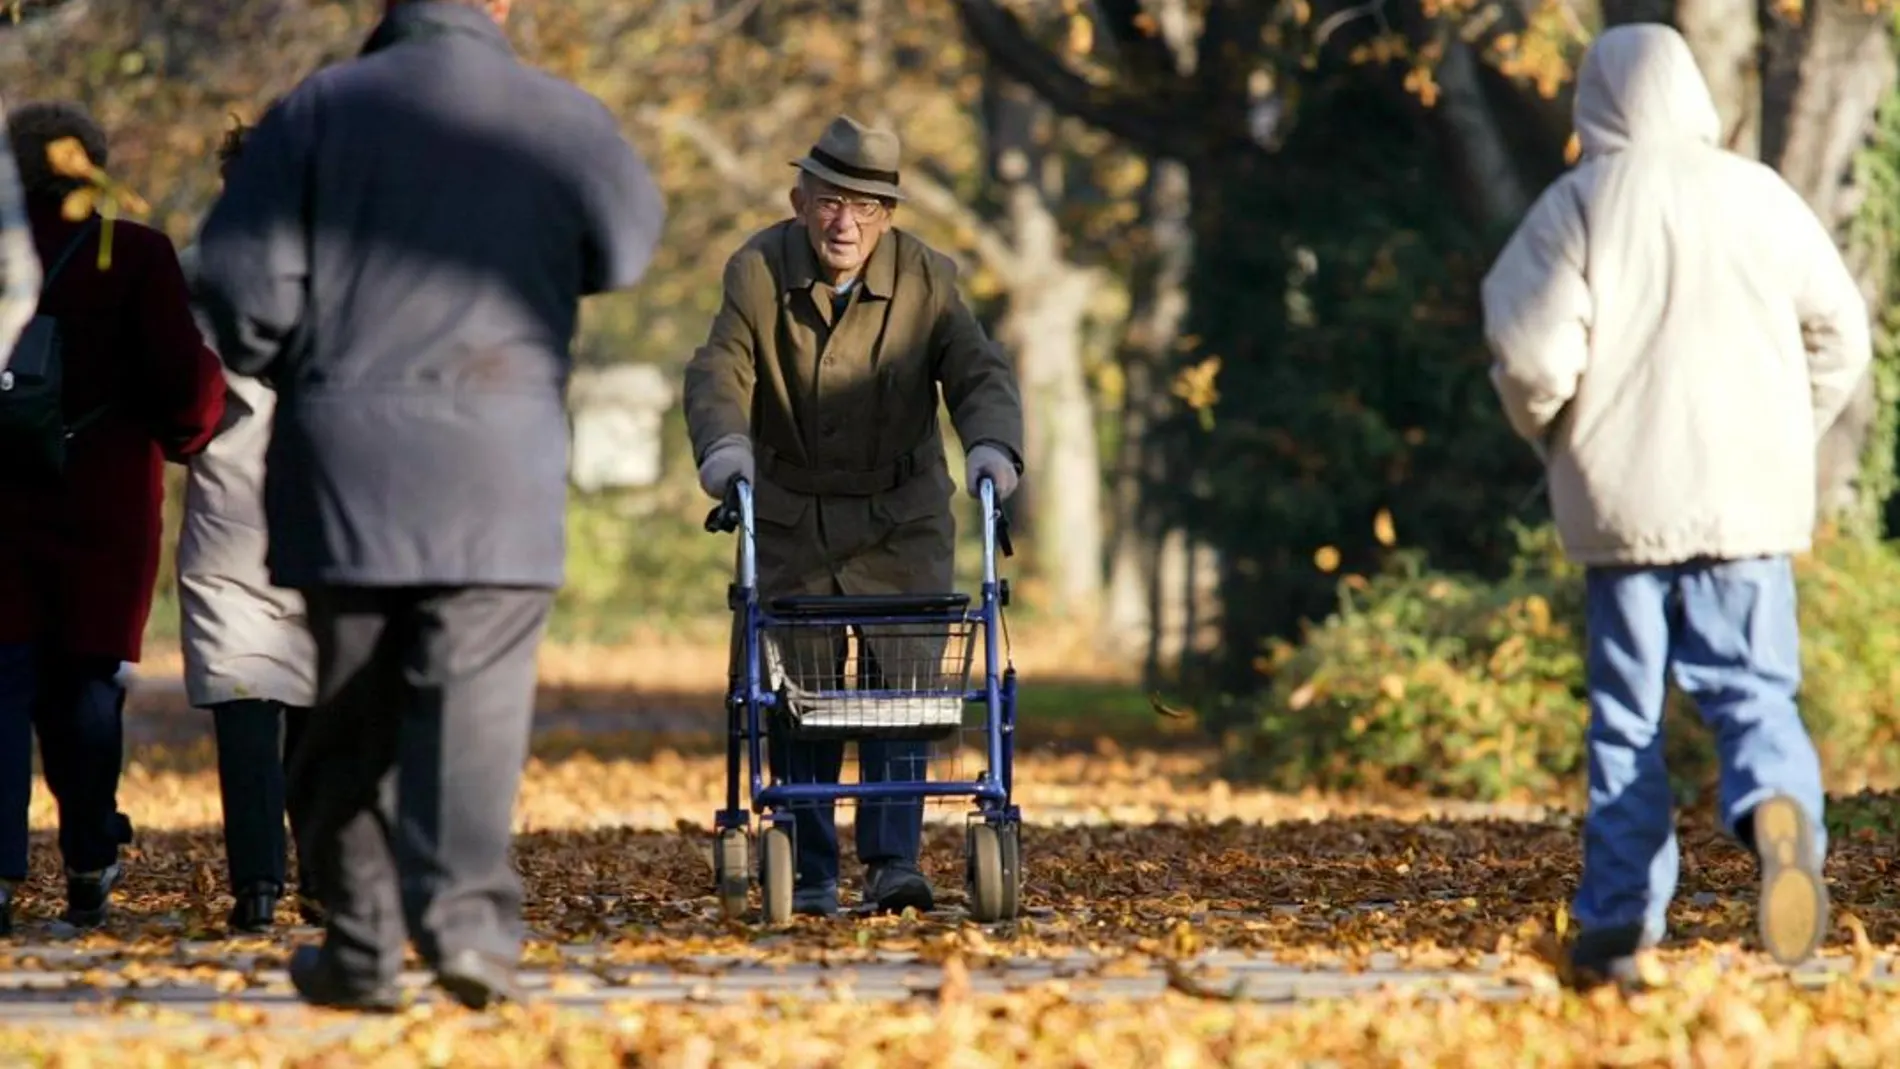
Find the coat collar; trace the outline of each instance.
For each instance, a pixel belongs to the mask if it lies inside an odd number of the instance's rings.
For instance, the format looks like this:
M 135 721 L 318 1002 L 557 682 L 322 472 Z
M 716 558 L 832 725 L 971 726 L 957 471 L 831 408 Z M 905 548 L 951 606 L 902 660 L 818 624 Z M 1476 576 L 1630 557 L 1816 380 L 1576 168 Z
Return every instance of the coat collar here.
M 794 219 L 786 223 L 786 276 L 784 286 L 785 291 L 810 289 L 822 279 L 820 268 L 804 225 L 800 220 Z M 860 275 L 859 284 L 869 298 L 890 299 L 894 287 L 899 231 L 893 228 L 883 235 Z
M 369 55 L 404 42 L 447 36 L 465 36 L 479 38 L 511 56 L 513 50 L 502 28 L 486 13 L 468 5 L 442 0 L 411 0 L 392 9 L 372 33 L 362 49 L 361 55 Z

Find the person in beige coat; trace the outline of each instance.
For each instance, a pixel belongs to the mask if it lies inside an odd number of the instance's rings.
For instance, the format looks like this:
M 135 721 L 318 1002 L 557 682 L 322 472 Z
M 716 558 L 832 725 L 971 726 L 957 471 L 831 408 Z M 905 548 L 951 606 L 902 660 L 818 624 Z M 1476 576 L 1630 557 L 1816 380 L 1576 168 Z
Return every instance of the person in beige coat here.
M 227 374 L 226 420 L 209 446 L 190 463 L 176 565 L 187 693 L 192 704 L 213 713 L 229 883 L 235 901 L 228 923 L 238 932 L 270 929 L 287 881 L 286 812 L 293 828 L 302 826 L 302 807 L 286 796 L 286 771 L 315 698 L 316 653 L 300 593 L 271 585 L 266 562 L 268 541 L 262 496 L 266 449 L 271 437 L 275 393 L 258 379 Z M 242 127 L 229 134 L 219 153 L 226 168 L 242 147 Z M 182 256 L 189 279 L 196 280 L 195 245 Z M 306 921 L 318 920 L 316 904 L 305 897 L 300 904 Z
M 1825 929 L 1823 791 L 1818 758 L 1795 704 L 1801 675 L 1792 555 L 1809 550 L 1816 516 L 1816 447 L 1865 374 L 1872 358 L 1867 307 L 1830 235 L 1807 204 L 1770 168 L 1720 148 L 1718 115 L 1686 42 L 1670 27 L 1646 23 L 1607 30 L 1585 56 L 1574 104 L 1582 160 L 1539 198 L 1484 281 L 1482 297 L 1496 388 L 1511 424 L 1546 460 L 1552 509 L 1566 553 L 1586 566 L 1589 801 L 1571 963 L 1579 983 L 1633 982 L 1638 951 L 1663 939 L 1679 863 L 1661 729 L 1668 679 L 1695 700 L 1721 751 L 1721 821 L 1760 861 L 1759 936 L 1776 961 L 1795 964 L 1813 954 Z

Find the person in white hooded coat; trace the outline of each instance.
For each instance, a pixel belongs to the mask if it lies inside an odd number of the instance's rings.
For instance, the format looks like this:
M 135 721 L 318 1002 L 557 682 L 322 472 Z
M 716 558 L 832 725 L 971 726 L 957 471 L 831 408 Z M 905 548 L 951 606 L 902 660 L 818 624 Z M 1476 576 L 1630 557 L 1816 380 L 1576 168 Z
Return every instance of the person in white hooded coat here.
M 215 439 L 190 463 L 177 557 L 181 631 L 188 700 L 213 713 L 230 890 L 235 900 L 228 922 L 234 930 L 255 932 L 271 928 L 278 900 L 285 894 L 289 851 L 284 829 L 287 812 L 293 831 L 302 825 L 302 806 L 287 796 L 287 768 L 315 699 L 316 652 L 300 593 L 272 585 L 266 564 L 268 539 L 263 502 L 265 452 L 271 437 L 275 392 L 255 378 L 227 374 L 226 416 Z M 231 131 L 220 151 L 225 167 L 241 148 L 243 128 Z M 188 279 L 196 284 L 196 246 L 180 254 Z M 307 897 L 300 903 L 305 920 L 316 921 L 321 912 Z
M 1495 385 L 1511 424 L 1547 461 L 1551 505 L 1566 553 L 1586 566 L 1589 801 L 1571 961 L 1579 982 L 1631 981 L 1638 950 L 1661 941 L 1680 866 L 1660 727 L 1669 675 L 1697 704 L 1721 751 L 1721 820 L 1760 860 L 1759 936 L 1766 951 L 1785 964 L 1810 957 L 1826 927 L 1820 763 L 1795 703 L 1801 675 L 1792 555 L 1809 550 L 1816 517 L 1816 445 L 1844 408 L 1872 360 L 1867 306 L 1827 230 L 1806 203 L 1772 169 L 1719 147 L 1719 117 L 1685 40 L 1666 25 L 1613 27 L 1593 43 L 1580 72 L 1574 107 L 1582 158 L 1535 203 L 1484 281 L 1482 296 Z

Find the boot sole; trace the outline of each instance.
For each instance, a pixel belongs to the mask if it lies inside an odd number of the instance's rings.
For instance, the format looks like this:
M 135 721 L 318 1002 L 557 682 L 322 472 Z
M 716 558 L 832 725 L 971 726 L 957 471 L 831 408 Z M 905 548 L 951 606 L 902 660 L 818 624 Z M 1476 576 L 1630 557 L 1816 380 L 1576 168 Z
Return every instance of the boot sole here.
M 1752 816 L 1756 847 L 1762 868 L 1762 882 L 1758 910 L 1759 935 L 1764 949 L 1779 965 L 1792 966 L 1807 961 L 1818 949 L 1824 934 L 1829 905 L 1825 885 L 1815 863 L 1813 834 L 1802 808 L 1790 798 L 1779 795 L 1761 804 Z
M 319 1008 L 377 1014 L 395 1014 L 403 1009 L 402 993 L 397 987 L 381 985 L 361 990 L 352 989 L 340 983 L 320 965 L 299 967 L 295 956 L 287 971 L 293 988 L 306 1004 Z
M 907 909 L 914 909 L 920 913 L 926 913 L 934 909 L 934 895 L 926 888 L 901 888 L 871 902 L 871 911 L 875 913 L 901 913 Z
M 462 1006 L 470 1010 L 481 1011 L 498 1004 L 519 1001 L 514 992 L 499 988 L 485 979 L 448 972 L 437 977 L 440 987 Z

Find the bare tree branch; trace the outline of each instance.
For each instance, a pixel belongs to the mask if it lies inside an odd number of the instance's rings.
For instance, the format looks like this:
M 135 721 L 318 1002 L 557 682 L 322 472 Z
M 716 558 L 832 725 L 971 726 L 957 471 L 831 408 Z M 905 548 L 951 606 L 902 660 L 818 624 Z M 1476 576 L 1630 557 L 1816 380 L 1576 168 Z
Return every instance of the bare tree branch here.
M 1006 279 L 1014 279 L 1021 272 L 1017 256 L 999 230 L 961 202 L 953 192 L 922 171 L 913 167 L 903 178 L 908 199 L 920 212 L 950 227 L 968 232 L 973 238 L 975 252 L 989 269 Z M 649 105 L 636 111 L 636 120 L 651 129 L 686 140 L 721 178 L 751 197 L 773 203 L 783 196 L 783 189 L 762 179 L 759 170 L 746 161 L 713 127 L 693 116 L 668 112 Z
M 1017 280 L 1021 273 L 1020 261 L 1013 248 L 997 229 L 960 201 L 953 192 L 926 174 L 913 170 L 902 179 L 910 204 L 948 226 L 971 233 L 976 253 L 990 269 L 1007 281 Z
M 1012 78 L 1032 88 L 1057 111 L 1093 125 L 1152 155 L 1186 159 L 1196 155 L 1194 132 L 1198 125 L 1172 99 L 1180 94 L 1161 94 L 1163 103 L 1156 103 L 1155 93 L 1138 94 L 1096 85 L 1070 69 L 1061 59 L 1030 38 L 1016 17 L 993 0 L 955 0 L 966 30 L 992 61 Z
M 711 126 L 692 116 L 668 112 L 655 106 L 645 106 L 636 111 L 636 120 L 655 131 L 679 137 L 691 144 L 721 178 L 752 196 L 776 198 L 783 190 L 770 189 L 757 173 Z

